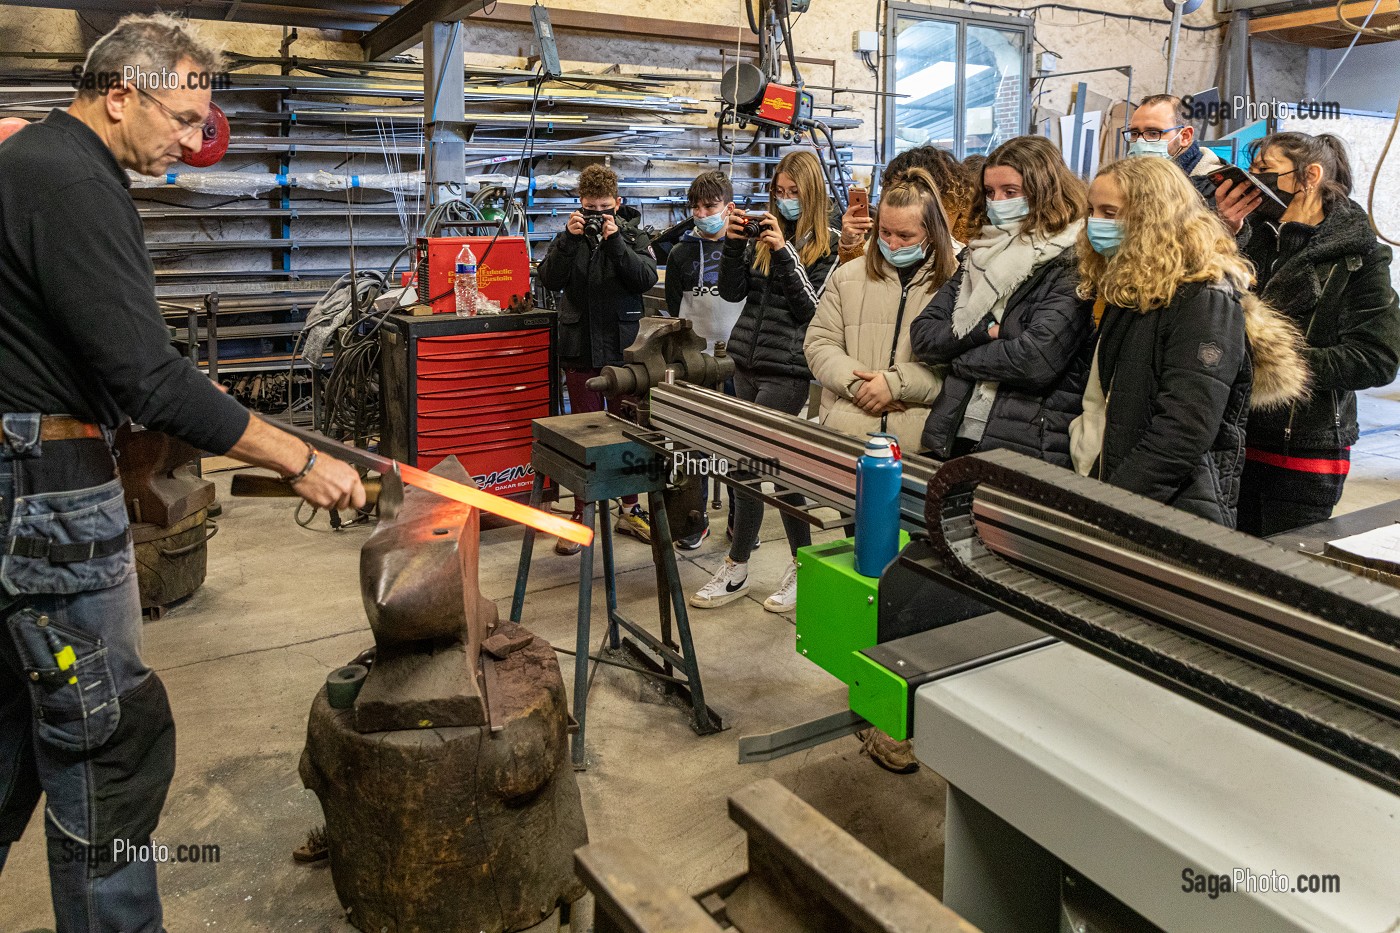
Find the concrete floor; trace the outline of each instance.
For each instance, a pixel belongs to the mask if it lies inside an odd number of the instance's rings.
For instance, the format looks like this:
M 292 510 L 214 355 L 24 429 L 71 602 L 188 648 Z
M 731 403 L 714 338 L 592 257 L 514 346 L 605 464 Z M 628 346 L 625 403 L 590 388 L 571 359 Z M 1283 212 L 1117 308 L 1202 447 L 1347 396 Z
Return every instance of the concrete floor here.
M 308 530 L 297 527 L 286 501 L 221 497 L 225 511 L 210 549 L 208 581 L 194 596 L 145 628 L 145 655 L 168 687 L 179 730 L 178 768 L 156 840 L 167 845 L 215 843 L 221 848 L 218 865 L 163 865 L 160 880 L 171 933 L 203 928 L 253 931 L 347 931 L 326 864 L 298 865 L 289 854 L 322 819 L 316 797 L 301 788 L 297 770 L 309 704 L 328 673 L 372 644 L 357 585 L 358 549 L 367 531 L 330 532 L 322 517 Z M 638 674 L 601 668 L 591 693 L 588 736 L 591 768 L 578 776 L 592 840 L 622 836 L 638 841 L 685 889 L 700 890 L 745 869 L 744 837 L 726 817 L 726 798 L 732 791 L 764 776 L 778 779 L 936 895 L 941 889 L 943 783 L 926 768 L 911 776 L 891 776 L 862 757 L 853 736 L 765 765 L 736 765 L 739 736 L 769 731 L 844 709 L 845 687 L 796 654 L 789 619 L 762 610 L 760 602 L 777 584 L 787 559 L 780 523 L 771 509 L 753 563 L 751 596 L 723 609 L 691 614 L 708 698 L 732 727 L 722 734 L 697 738 L 675 708 L 658 704 Z M 1362 402 L 1362 432 L 1339 513 L 1392 500 L 1400 472 L 1400 385 L 1371 393 Z M 52 926 L 40 819 L 37 814 L 0 879 L 0 932 Z M 547 546 L 538 549 L 526 605 L 526 625 L 558 646 L 572 647 L 578 560 L 554 556 Z M 521 536 L 516 528 L 482 534 L 481 589 L 507 615 Z M 650 549 L 630 538 L 618 543 L 619 595 L 633 618 L 655 619 Z M 724 557 L 723 524 L 717 518 L 711 540 L 679 563 L 687 592 L 699 587 Z M 602 586 L 596 586 L 595 619 L 602 613 Z M 222 494 L 227 492 L 228 473 L 216 477 Z M 566 684 L 573 668 L 563 657 Z
M 228 473 L 215 475 L 225 510 L 210 549 L 208 580 L 192 598 L 145 626 L 145 656 L 167 685 L 179 730 L 179 766 L 155 841 L 220 845 L 218 865 L 162 865 L 160 876 L 168 929 L 347 931 L 325 862 L 307 867 L 293 862 L 289 854 L 322 819 L 318 802 L 296 776 L 308 709 L 325 676 L 372 644 L 358 589 L 358 550 L 368 531 L 330 532 L 322 516 L 309 531 L 296 526 L 287 501 L 228 498 Z M 731 727 L 721 734 L 697 738 L 678 709 L 659 703 L 637 673 L 600 668 L 590 695 L 588 733 L 590 769 L 579 777 L 591 839 L 626 836 L 639 842 L 688 889 L 700 890 L 745 870 L 744 837 L 725 815 L 728 794 L 764 776 L 777 778 L 934 892 L 941 886 L 942 782 L 927 769 L 910 776 L 892 776 L 861 756 L 853 736 L 767 765 L 737 765 L 739 736 L 767 732 L 845 708 L 845 686 L 796 654 L 789 618 L 764 611 L 760 601 L 777 586 L 788 557 L 780 523 L 771 509 L 760 548 L 752 559 L 752 596 L 718 610 L 692 613 L 693 630 L 709 700 Z M 579 559 L 554 556 L 549 539 L 540 539 L 526 603 L 525 624 L 556 645 L 573 648 Z M 0 879 L 0 932 L 52 925 L 40 818 L 37 814 Z M 629 538 L 617 539 L 619 601 L 630 618 L 656 620 L 650 547 Z M 515 528 L 483 532 L 479 583 L 507 616 L 522 533 Z M 679 561 L 687 593 L 700 587 L 724 558 L 723 516 L 714 520 L 715 536 Z M 603 612 L 603 588 L 595 585 L 595 633 Z M 561 657 L 566 685 L 572 685 L 572 658 Z

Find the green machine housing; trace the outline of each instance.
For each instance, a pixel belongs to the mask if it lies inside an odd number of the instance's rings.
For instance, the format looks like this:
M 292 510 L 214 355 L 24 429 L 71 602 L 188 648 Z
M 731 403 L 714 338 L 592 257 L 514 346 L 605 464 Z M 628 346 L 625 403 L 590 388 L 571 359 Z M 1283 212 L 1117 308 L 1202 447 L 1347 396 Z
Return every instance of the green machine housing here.
M 798 550 L 797 648 L 799 653 L 847 685 L 850 709 L 898 741 L 911 737 L 914 691 L 925 683 L 996 658 L 1052 643 L 1055 639 L 1000 613 L 991 612 L 986 604 L 946 584 L 924 539 L 911 540 L 901 531 L 901 552 L 878 579 L 857 574 L 854 565 L 854 539 L 847 538 Z

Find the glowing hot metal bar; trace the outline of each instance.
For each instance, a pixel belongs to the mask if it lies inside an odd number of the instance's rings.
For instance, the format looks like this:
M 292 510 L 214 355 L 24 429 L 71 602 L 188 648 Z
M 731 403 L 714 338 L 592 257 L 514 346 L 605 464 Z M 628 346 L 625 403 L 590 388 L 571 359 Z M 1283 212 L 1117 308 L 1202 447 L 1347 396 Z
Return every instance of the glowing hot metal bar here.
M 350 463 L 360 465 L 384 474 L 397 472 L 404 482 L 433 493 L 477 508 L 502 518 L 532 527 L 538 531 L 586 546 L 592 544 L 593 530 L 583 525 L 516 502 L 427 472 L 368 451 L 346 445 L 304 428 L 278 423 L 277 427 L 303 440 L 315 448 Z

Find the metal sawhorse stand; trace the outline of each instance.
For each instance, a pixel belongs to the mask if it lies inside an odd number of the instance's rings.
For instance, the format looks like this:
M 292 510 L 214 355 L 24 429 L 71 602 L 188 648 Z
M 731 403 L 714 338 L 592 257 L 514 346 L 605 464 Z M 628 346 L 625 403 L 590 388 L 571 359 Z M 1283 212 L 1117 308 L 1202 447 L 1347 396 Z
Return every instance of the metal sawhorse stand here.
M 706 705 L 663 497 L 670 465 L 662 458 L 623 433 L 638 430 L 635 425 L 613 415 L 599 412 L 556 416 L 533 421 L 532 463 L 535 474 L 530 503 L 536 508 L 541 504 L 545 477 L 572 491 L 582 506 L 582 523 L 592 528 L 601 502 L 601 531 L 608 623 L 606 641 L 609 654 L 625 650 L 641 667 L 589 656 L 593 579 L 593 545 L 582 548 L 580 562 L 573 712 L 578 728 L 572 739 L 572 762 L 576 771 L 586 769 L 585 735 L 590 659 L 627 668 L 662 680 L 670 691 L 689 706 L 692 728 L 702 736 L 727 729 L 721 717 Z M 618 613 L 610 499 L 646 493 L 651 517 L 651 546 L 656 569 L 661 638 Z M 514 623 L 521 620 L 536 531 L 525 528 L 510 617 Z M 623 628 L 641 644 L 620 636 Z M 672 638 L 672 612 L 679 645 Z

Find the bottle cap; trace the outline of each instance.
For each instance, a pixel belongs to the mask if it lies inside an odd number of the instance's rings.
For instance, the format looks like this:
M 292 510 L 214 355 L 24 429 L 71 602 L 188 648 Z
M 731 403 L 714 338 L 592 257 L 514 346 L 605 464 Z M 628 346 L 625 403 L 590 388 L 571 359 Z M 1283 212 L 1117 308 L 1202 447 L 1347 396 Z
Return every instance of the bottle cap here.
M 894 435 L 882 432 L 873 432 L 868 435 L 870 439 L 866 442 L 865 455 L 879 457 L 888 457 L 898 460 L 902 459 L 897 439 Z
M 891 445 L 887 439 L 879 436 L 873 436 L 866 442 L 865 449 L 865 455 L 880 458 L 893 458 L 894 454 Z

